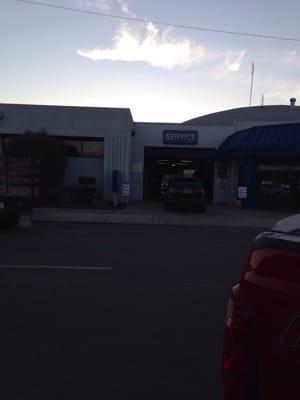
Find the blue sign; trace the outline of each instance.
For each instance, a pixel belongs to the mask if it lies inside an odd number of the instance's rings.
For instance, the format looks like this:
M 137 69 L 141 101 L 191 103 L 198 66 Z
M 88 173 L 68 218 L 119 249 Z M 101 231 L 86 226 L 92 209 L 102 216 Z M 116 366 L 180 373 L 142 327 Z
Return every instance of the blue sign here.
M 217 169 L 218 175 L 218 177 L 221 178 L 227 178 L 227 166 L 218 166 L 218 171 Z
M 175 145 L 197 145 L 198 143 L 198 132 L 196 131 L 180 130 L 165 130 L 163 133 L 163 142 L 164 144 Z

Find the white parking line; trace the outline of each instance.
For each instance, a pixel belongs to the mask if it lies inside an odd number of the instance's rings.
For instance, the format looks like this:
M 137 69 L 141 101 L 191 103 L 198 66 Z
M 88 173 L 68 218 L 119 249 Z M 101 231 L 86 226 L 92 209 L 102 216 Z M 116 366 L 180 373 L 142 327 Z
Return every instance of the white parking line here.
M 58 270 L 81 270 L 108 271 L 112 271 L 112 267 L 91 267 L 71 266 L 53 266 L 33 265 L 0 265 L 0 269 L 37 269 Z

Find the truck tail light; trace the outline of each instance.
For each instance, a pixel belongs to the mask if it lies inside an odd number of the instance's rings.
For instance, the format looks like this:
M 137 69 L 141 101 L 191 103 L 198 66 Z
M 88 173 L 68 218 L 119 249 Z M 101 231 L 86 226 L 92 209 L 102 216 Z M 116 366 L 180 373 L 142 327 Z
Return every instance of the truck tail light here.
M 253 398 L 254 389 L 253 370 L 253 357 L 254 357 L 251 340 L 251 334 L 249 330 L 248 322 L 238 298 L 234 292 L 238 292 L 238 287 L 235 287 L 229 301 L 225 325 L 223 356 L 223 373 L 224 395 L 224 400 L 249 400 Z

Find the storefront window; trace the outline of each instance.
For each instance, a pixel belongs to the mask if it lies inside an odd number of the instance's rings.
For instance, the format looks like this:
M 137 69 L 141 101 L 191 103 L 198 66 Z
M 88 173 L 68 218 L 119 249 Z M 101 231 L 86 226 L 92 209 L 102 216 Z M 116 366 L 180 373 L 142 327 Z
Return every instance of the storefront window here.
M 299 206 L 300 190 L 299 192 L 300 167 L 296 165 L 258 165 L 258 205 L 269 208 L 289 208 Z
M 100 141 L 84 141 L 82 142 L 83 146 L 82 151 L 82 156 L 85 157 L 103 157 L 104 155 L 104 142 Z

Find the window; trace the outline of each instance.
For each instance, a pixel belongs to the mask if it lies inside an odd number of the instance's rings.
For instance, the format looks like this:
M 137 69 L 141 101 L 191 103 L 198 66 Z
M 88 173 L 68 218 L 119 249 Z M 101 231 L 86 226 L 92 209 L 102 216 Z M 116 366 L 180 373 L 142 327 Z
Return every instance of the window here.
M 82 144 L 83 144 L 82 155 L 84 157 L 103 157 L 104 153 L 104 142 L 100 141 L 83 141 Z
M 65 156 L 74 157 L 102 157 L 104 156 L 104 142 L 99 140 L 84 140 L 68 139 L 64 139 Z
M 82 155 L 82 143 L 81 141 L 73 140 L 64 140 L 64 146 L 65 156 L 77 157 Z

